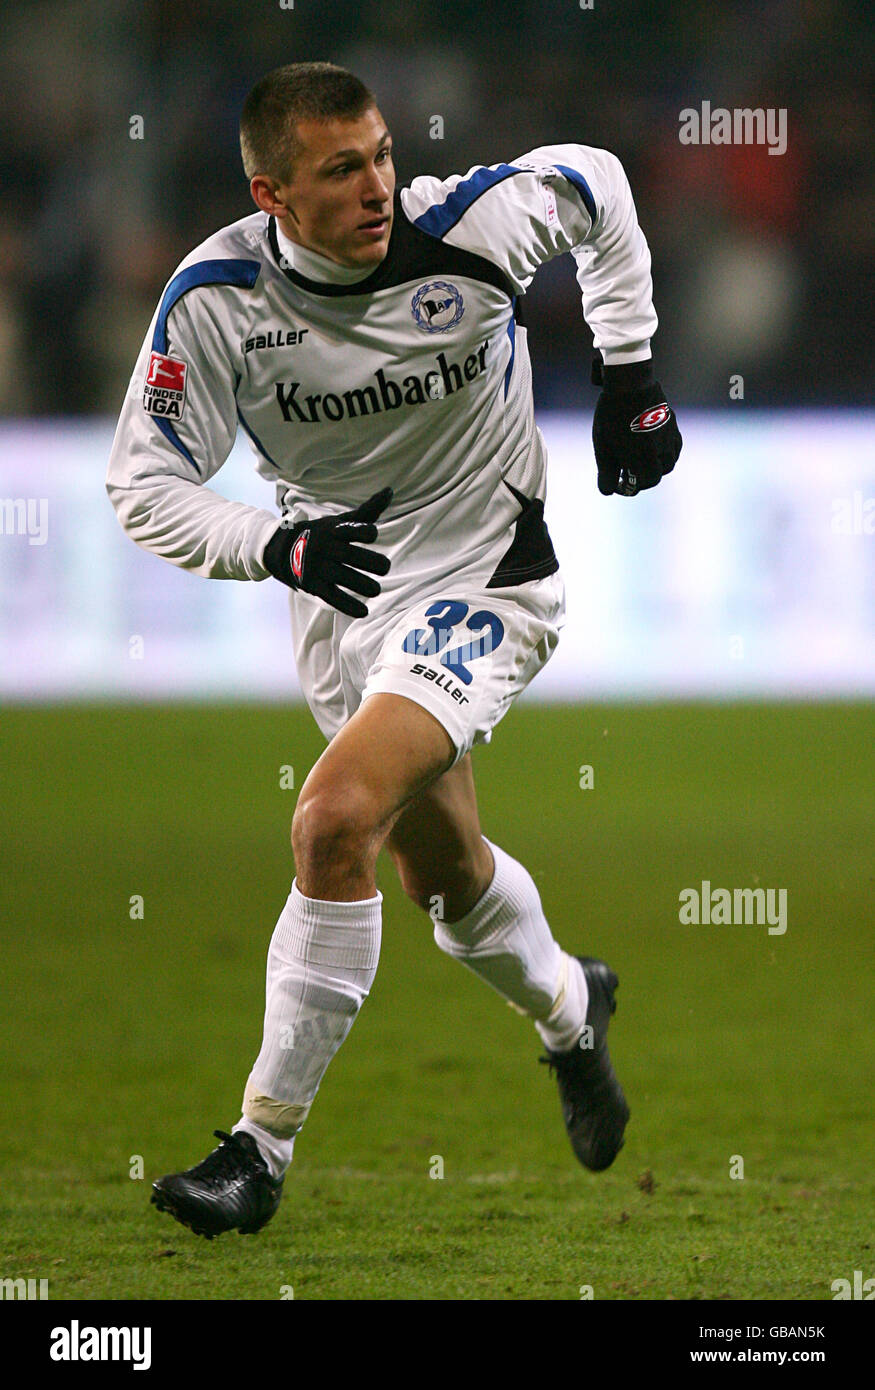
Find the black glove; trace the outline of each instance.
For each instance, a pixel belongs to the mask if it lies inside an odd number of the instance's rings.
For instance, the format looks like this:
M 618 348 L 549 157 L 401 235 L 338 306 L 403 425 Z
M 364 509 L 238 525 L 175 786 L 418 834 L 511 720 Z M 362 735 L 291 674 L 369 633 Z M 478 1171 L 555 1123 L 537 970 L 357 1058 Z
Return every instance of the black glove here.
M 336 515 L 299 523 L 291 527 L 281 526 L 268 542 L 263 555 L 263 563 L 272 575 L 293 589 L 300 589 L 317 596 L 346 615 L 356 618 L 367 616 L 368 610 L 363 603 L 341 591 L 339 584 L 365 597 L 374 597 L 381 592 L 381 585 L 362 571 L 384 576 L 390 568 L 389 557 L 353 543 L 372 544 L 377 538 L 376 519 L 391 502 L 393 488 L 387 487 L 373 495 L 356 509 Z
M 657 485 L 663 476 L 673 469 L 682 447 L 682 439 L 674 413 L 668 405 L 661 384 L 653 380 L 652 361 L 604 367 L 599 356 L 593 360 L 592 383 L 604 387 L 596 405 L 593 423 L 593 442 L 598 471 L 598 490 L 605 495 L 616 493 L 631 496 Z

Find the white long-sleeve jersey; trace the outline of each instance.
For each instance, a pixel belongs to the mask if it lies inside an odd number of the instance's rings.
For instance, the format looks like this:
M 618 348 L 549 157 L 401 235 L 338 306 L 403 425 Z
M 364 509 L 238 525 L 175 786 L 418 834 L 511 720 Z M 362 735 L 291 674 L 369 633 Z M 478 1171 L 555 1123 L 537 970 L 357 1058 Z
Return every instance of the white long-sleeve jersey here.
M 387 257 L 364 277 L 310 278 L 321 258 L 296 253 L 269 216 L 258 211 L 216 233 L 185 258 L 165 289 L 142 347 L 119 420 L 108 469 L 107 489 L 122 525 L 134 542 L 176 564 L 213 578 L 260 580 L 268 576 L 261 557 L 280 520 L 275 512 L 224 499 L 206 485 L 230 454 L 239 423 L 248 435 L 261 474 L 277 483 L 277 504 L 289 523 L 348 510 L 388 484 L 395 492 L 380 520 L 377 548 L 390 556 L 392 566 L 370 611 L 462 574 L 494 587 L 522 583 L 555 571 L 557 563 L 542 520 L 547 454 L 534 419 L 530 367 L 520 301 L 540 264 L 566 251 L 576 260 L 585 317 L 607 365 L 646 360 L 655 328 L 649 253 L 623 167 L 611 152 L 569 143 L 541 148 L 507 164 L 477 167 L 448 179 L 420 176 L 398 194 Z

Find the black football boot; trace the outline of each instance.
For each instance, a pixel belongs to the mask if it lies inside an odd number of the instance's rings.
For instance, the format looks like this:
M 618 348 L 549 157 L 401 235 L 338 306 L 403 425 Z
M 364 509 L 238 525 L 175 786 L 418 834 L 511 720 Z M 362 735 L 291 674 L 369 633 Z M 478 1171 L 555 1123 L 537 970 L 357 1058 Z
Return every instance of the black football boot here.
M 578 959 L 585 973 L 589 995 L 585 1029 L 580 1039 L 568 1052 L 554 1052 L 547 1048 L 547 1055 L 539 1059 L 556 1072 L 564 1120 L 575 1155 L 584 1166 L 595 1172 L 608 1168 L 622 1147 L 624 1131 L 630 1115 L 629 1109 L 609 1057 L 606 1038 L 609 1021 L 616 1008 L 614 994 L 618 986 L 618 976 L 602 961 L 581 955 Z
M 214 1131 L 222 1143 L 197 1165 L 181 1173 L 168 1175 L 154 1182 L 151 1199 L 160 1211 L 165 1211 L 194 1232 L 209 1239 L 228 1230 L 237 1229 L 242 1234 L 256 1233 L 271 1219 L 278 1207 L 284 1180 L 272 1178 L 253 1137 L 244 1131 L 233 1134 Z

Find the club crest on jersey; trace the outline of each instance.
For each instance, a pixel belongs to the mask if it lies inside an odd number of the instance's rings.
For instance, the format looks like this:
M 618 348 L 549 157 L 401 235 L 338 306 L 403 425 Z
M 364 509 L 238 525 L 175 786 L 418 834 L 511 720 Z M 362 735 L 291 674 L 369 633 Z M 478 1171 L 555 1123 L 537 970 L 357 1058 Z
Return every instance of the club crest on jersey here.
M 411 301 L 411 310 L 417 325 L 425 331 L 432 333 L 448 331 L 459 322 L 464 312 L 464 302 L 461 293 L 455 285 L 445 281 L 433 281 L 421 285 L 414 294 Z
M 642 432 L 655 430 L 667 422 L 670 417 L 671 412 L 667 402 L 663 402 L 642 412 L 631 421 L 630 428 L 631 432 Z
M 152 350 L 145 379 L 143 403 L 146 412 L 154 416 L 172 419 L 180 419 L 185 402 L 187 363 Z

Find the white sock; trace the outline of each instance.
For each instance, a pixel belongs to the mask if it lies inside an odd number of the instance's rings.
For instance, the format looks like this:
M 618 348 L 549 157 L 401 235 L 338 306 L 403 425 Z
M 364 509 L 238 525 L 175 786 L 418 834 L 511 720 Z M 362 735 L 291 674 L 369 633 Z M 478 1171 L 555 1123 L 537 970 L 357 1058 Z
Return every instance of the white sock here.
M 554 939 L 542 910 L 539 893 L 531 876 L 520 863 L 483 836 L 495 859 L 495 872 L 489 887 L 471 910 L 456 923 L 435 922 L 434 938 L 440 948 L 465 964 L 521 1012 L 532 1018 L 544 1044 L 553 1051 L 570 1050 L 584 1029 L 588 999 L 586 980 L 580 962 L 565 953 Z
M 261 1157 L 265 1160 L 272 1177 L 277 1178 L 283 1175 L 292 1162 L 294 1138 L 283 1139 L 275 1135 L 244 1115 L 232 1128 L 232 1133 L 242 1131 L 251 1135 L 256 1141 Z
M 349 1032 L 375 977 L 380 951 L 382 893 L 368 900 L 338 902 L 306 898 L 294 884 L 273 934 L 268 955 L 266 999 L 263 1042 L 245 1089 L 242 1120 L 234 1128 L 252 1133 L 273 1176 L 279 1176 L 291 1161 L 294 1137 L 303 1124 L 328 1065 Z

